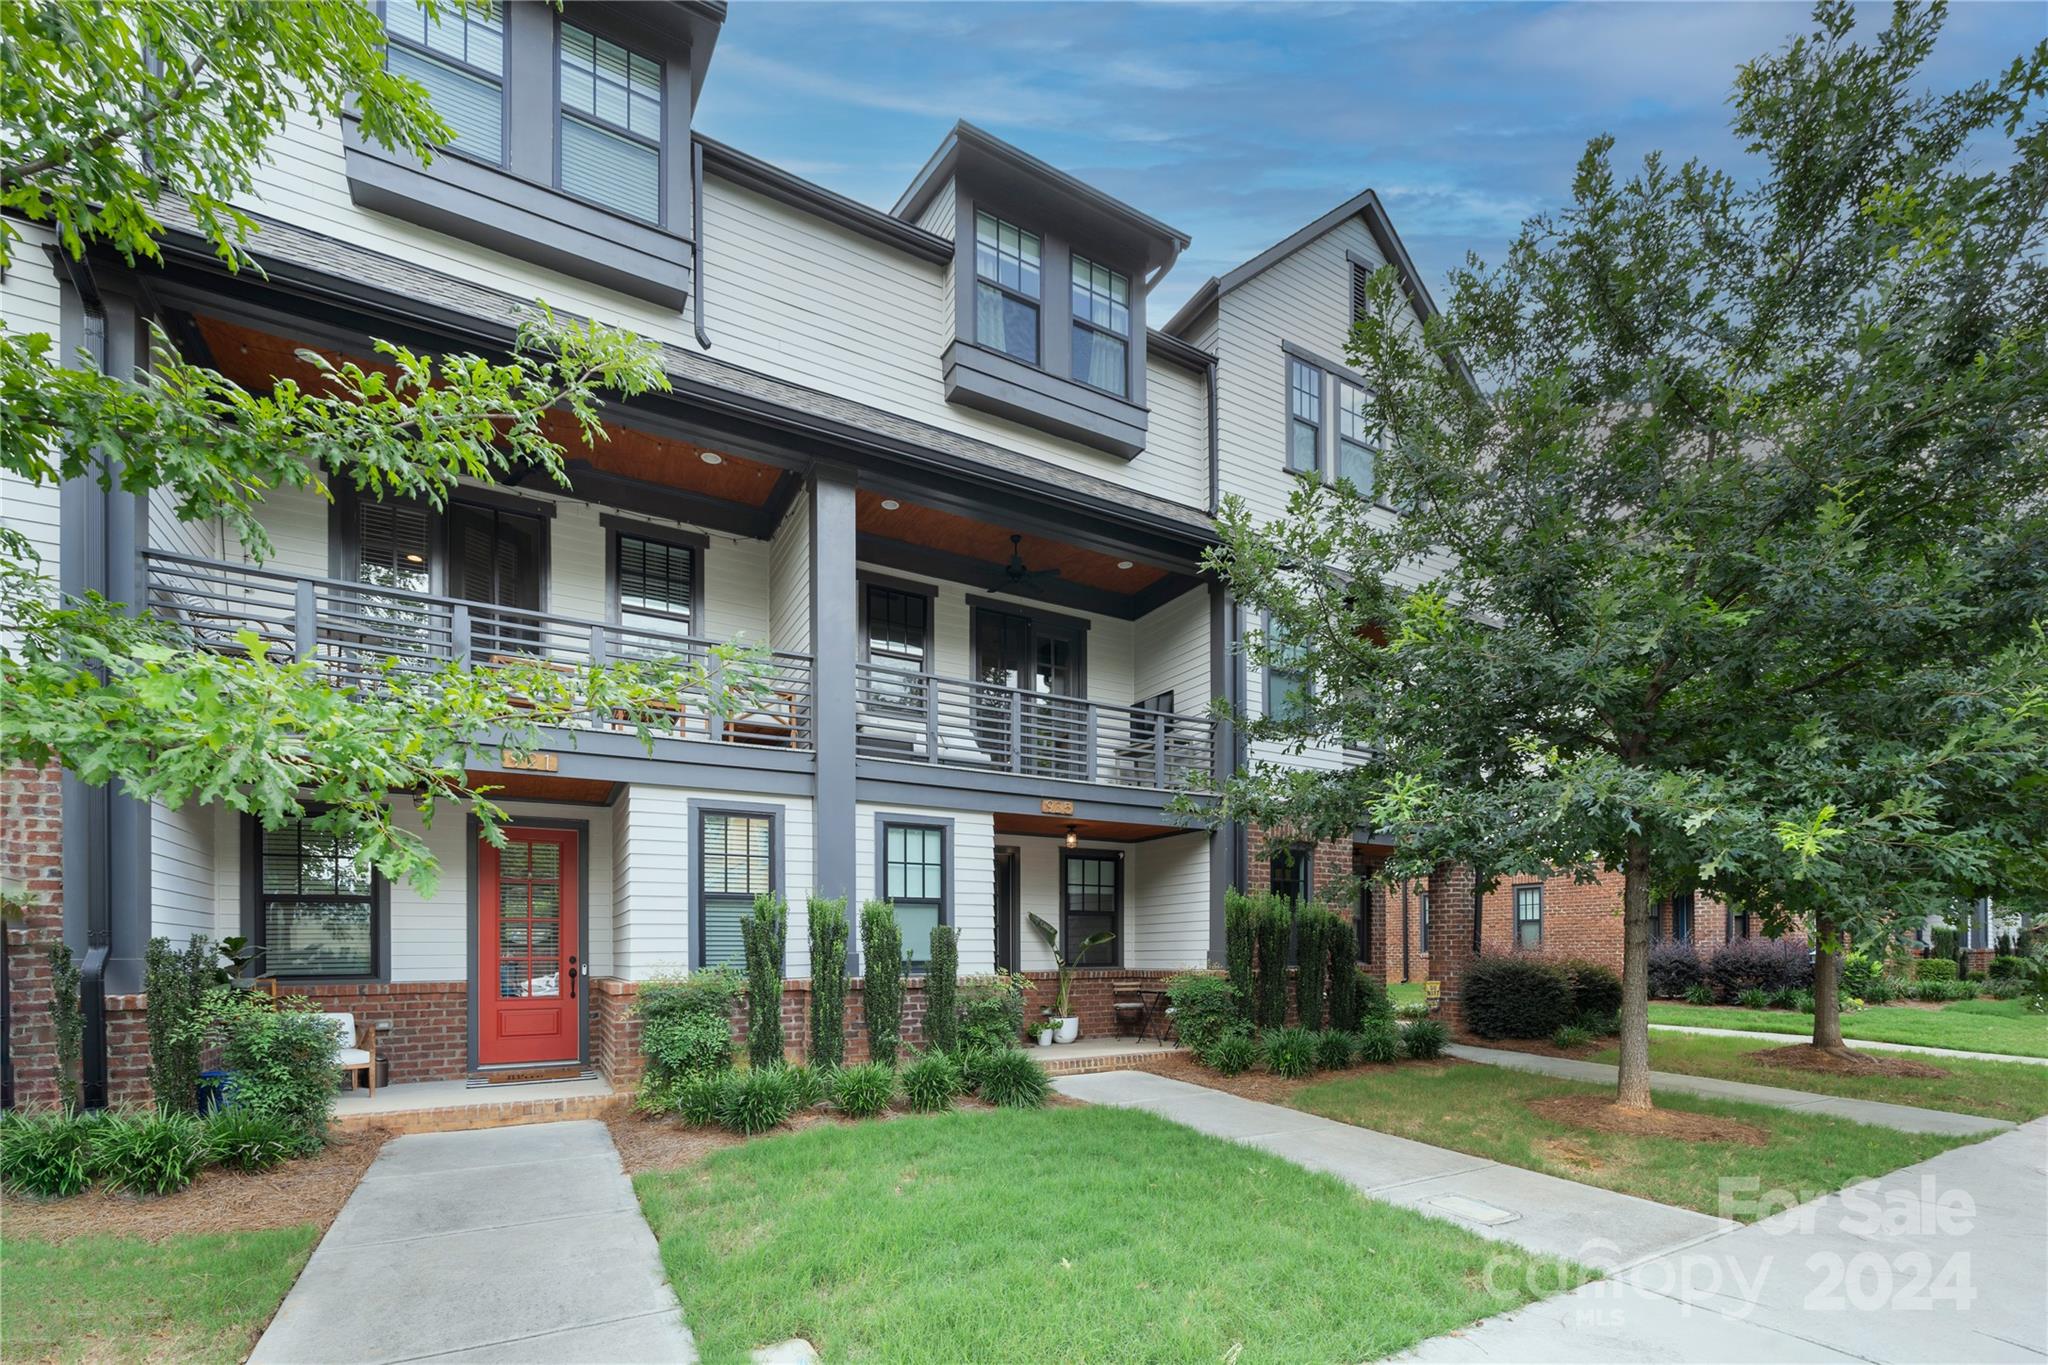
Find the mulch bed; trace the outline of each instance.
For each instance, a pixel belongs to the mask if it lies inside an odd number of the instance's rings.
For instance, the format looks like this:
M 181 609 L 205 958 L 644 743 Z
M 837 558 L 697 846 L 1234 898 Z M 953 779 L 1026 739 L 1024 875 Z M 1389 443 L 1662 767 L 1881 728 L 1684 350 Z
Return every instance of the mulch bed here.
M 8 1236 L 54 1243 L 95 1236 L 126 1236 L 154 1243 L 185 1235 L 274 1229 L 313 1224 L 325 1231 L 390 1135 L 380 1130 L 335 1133 L 325 1149 L 313 1157 L 289 1161 L 267 1172 L 243 1173 L 214 1168 L 203 1171 L 182 1191 L 157 1198 L 96 1188 L 66 1199 L 38 1200 L 22 1196 L 8 1196 L 4 1228 Z
M 1808 1043 L 1791 1046 L 1759 1050 L 1748 1054 L 1749 1060 L 1761 1066 L 1848 1076 L 1879 1076 L 1934 1079 L 1947 1077 L 1950 1073 L 1939 1067 L 1901 1057 L 1883 1056 L 1862 1052 L 1827 1050 Z
M 1285 1104 L 1292 1095 L 1307 1086 L 1331 1079 L 1387 1073 L 1399 1067 L 1433 1066 L 1439 1068 L 1472 1065 L 1447 1056 L 1432 1063 L 1404 1062 L 1389 1064 L 1357 1064 L 1340 1071 L 1319 1071 L 1300 1079 L 1283 1078 L 1261 1070 L 1248 1071 L 1235 1076 L 1226 1076 L 1201 1064 L 1185 1053 L 1172 1053 L 1150 1058 L 1126 1068 L 1158 1074 L 1259 1102 Z
M 1663 1108 L 1623 1109 L 1602 1095 L 1571 1095 L 1527 1100 L 1528 1109 L 1553 1122 L 1585 1130 L 1631 1136 L 1649 1136 L 1688 1142 L 1736 1144 L 1761 1147 L 1768 1143 L 1768 1132 L 1749 1123 L 1688 1111 Z

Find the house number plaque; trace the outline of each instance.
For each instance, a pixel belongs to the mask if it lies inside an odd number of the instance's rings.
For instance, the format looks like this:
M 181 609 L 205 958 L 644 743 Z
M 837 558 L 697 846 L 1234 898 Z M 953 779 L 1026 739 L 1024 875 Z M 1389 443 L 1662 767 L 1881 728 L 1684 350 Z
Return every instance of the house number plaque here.
M 1072 815 L 1075 809 L 1073 800 L 1048 798 L 1041 801 L 1041 813 L 1047 815 Z
M 501 754 L 501 764 L 505 769 L 552 773 L 559 771 L 559 756 L 553 753 L 539 752 L 523 755 L 511 750 L 503 750 Z

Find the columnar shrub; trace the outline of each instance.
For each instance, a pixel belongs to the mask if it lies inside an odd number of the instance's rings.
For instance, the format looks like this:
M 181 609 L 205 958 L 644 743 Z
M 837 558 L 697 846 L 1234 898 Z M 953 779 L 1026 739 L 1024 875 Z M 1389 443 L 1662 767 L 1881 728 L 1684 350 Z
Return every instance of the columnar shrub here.
M 1553 962 L 1518 954 L 1486 954 L 1476 958 L 1467 969 L 1461 984 L 1465 1024 L 1478 1036 L 1488 1038 L 1547 1039 L 1574 1017 L 1572 991 L 1566 974 Z
M 901 1026 L 903 960 L 901 932 L 890 901 L 869 900 L 861 908 L 861 930 L 864 971 L 863 1011 L 869 1040 L 869 1054 L 871 1061 L 894 1068 L 897 1060 Z
M 1812 963 L 1804 940 L 1736 939 L 1717 949 L 1706 964 L 1706 978 L 1720 1000 L 1725 1001 L 1739 997 L 1746 990 L 1757 989 L 1769 994 L 1782 989 L 1807 989 L 1812 984 Z
M 218 953 L 208 938 L 195 934 L 184 951 L 173 950 L 165 937 L 151 938 L 144 951 L 144 976 L 152 1090 L 157 1106 L 175 1112 L 195 1112 L 205 1032 L 204 1000 L 213 983 Z
M 684 1078 L 725 1071 L 732 1065 L 731 1010 L 746 986 L 741 977 L 730 968 L 720 967 L 692 973 L 657 977 L 641 984 L 635 996 L 635 1010 L 642 1022 L 641 1049 L 654 1090 L 669 1091 Z
M 1386 1064 L 1396 1061 L 1400 1054 L 1400 1033 L 1392 1017 L 1373 1017 L 1363 1021 L 1356 1035 L 1354 1049 L 1359 1060 L 1367 1063 Z
M 1226 891 L 1225 943 L 1227 977 L 1236 991 L 1239 1007 L 1248 1023 L 1251 1019 L 1254 999 L 1254 971 L 1257 953 L 1258 901 L 1233 888 Z
M 1316 1068 L 1316 1035 L 1301 1027 L 1287 1027 L 1268 1032 L 1264 1041 L 1264 1051 L 1269 1072 L 1292 1080 L 1312 1074 Z
M 1225 1036 L 1245 1031 L 1243 1008 L 1234 984 L 1226 978 L 1206 973 L 1189 973 L 1174 977 L 1167 988 L 1176 1030 L 1182 1043 L 1199 1056 L 1211 1048 Z
M 821 1069 L 838 1068 L 844 1060 L 844 1043 L 847 947 L 850 933 L 844 898 L 830 899 L 812 896 L 808 904 L 812 982 L 810 1009 L 811 1063 Z
M 748 987 L 748 1054 L 751 1067 L 765 1068 L 783 1061 L 784 1053 L 780 1013 L 783 986 L 788 912 L 786 902 L 776 893 L 764 893 L 756 896 L 751 913 L 741 919 L 741 928 Z
M 931 935 L 931 958 L 925 978 L 924 1036 L 928 1047 L 950 1054 L 957 1049 L 959 1026 L 957 995 L 958 975 L 958 930 L 952 925 L 940 925 L 933 928 Z
M 1441 1055 L 1449 1041 L 1449 1032 L 1444 1023 L 1435 1019 L 1417 1019 L 1403 1025 L 1401 1034 L 1403 1050 L 1409 1058 L 1420 1060 L 1431 1060 Z
M 57 1082 L 61 1107 L 68 1113 L 78 1112 L 80 1105 L 81 1067 L 83 1045 L 83 1017 L 81 1011 L 81 974 L 69 947 L 60 941 L 50 948 L 52 983 L 51 1013 L 55 1038 Z
M 1623 988 L 1619 976 L 1611 969 L 1601 964 L 1580 959 L 1564 959 L 1557 964 L 1565 974 L 1571 989 L 1573 1017 L 1600 1016 L 1619 1012 Z
M 1293 903 L 1285 898 L 1268 894 L 1259 896 L 1255 918 L 1258 949 L 1256 967 L 1256 1020 L 1261 1027 L 1276 1028 L 1284 1025 L 1286 1012 L 1288 946 L 1292 928 Z
M 962 1085 L 959 1068 L 949 1055 L 934 1051 L 923 1054 L 904 1068 L 901 1078 L 903 1092 L 910 1107 L 918 1112 L 934 1112 L 950 1108 Z
M 1922 982 L 1937 981 L 1953 981 L 1959 978 L 1958 964 L 1951 958 L 1943 957 L 1930 957 L 1919 962 L 1916 971 L 1915 979 Z
M 1037 1108 L 1045 1103 L 1050 1091 L 1050 1081 L 1044 1069 L 1023 1049 L 1009 1048 L 989 1055 L 982 1060 L 979 1070 L 980 1091 L 982 1098 L 1000 1107 L 1015 1108 Z
M 1357 965 L 1357 943 L 1355 926 L 1351 921 L 1333 916 L 1334 925 L 1325 936 L 1325 967 L 1329 1027 L 1346 1032 L 1355 1031 L 1360 1017 L 1360 972 Z
M 1930 940 L 1933 958 L 1959 961 L 1961 950 L 1961 936 L 1953 926 L 1939 926 L 1930 931 Z
M 1682 999 L 1693 986 L 1702 980 L 1702 966 L 1698 952 L 1692 943 L 1664 941 L 1652 946 L 1648 960 L 1649 993 L 1653 998 Z
M 895 1098 L 897 1077 L 893 1066 L 871 1063 L 847 1067 L 836 1072 L 831 1081 L 831 1094 L 833 1102 L 840 1111 L 854 1118 L 870 1118 L 883 1112 Z
M 1339 920 L 1325 907 L 1317 903 L 1302 906 L 1296 918 L 1297 951 L 1296 992 L 1297 1016 L 1300 1026 L 1312 1032 L 1321 1032 L 1325 1019 L 1324 989 L 1329 939 L 1334 936 Z

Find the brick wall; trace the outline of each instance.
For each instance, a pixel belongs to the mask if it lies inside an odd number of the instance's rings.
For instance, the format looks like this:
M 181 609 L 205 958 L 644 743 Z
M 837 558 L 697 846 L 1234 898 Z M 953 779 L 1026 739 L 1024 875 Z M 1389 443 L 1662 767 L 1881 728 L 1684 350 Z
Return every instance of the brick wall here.
M 9 1031 L 8 1059 L 13 1071 L 15 1103 L 23 1107 L 53 1107 L 57 1102 L 55 1029 L 50 1010 L 52 999 L 49 948 L 63 938 L 62 823 L 61 772 L 55 767 L 41 769 L 13 766 L 0 773 L 0 884 L 27 898 L 24 917 L 4 927 L 9 1016 L 4 1025 Z
M 377 1034 L 378 1057 L 388 1059 L 388 1083 L 457 1079 L 468 1075 L 468 986 L 462 981 L 280 986 L 285 993 L 303 995 L 324 1011 L 353 1013 L 359 1028 L 388 1021 L 390 1028 Z
M 1476 878 L 1468 867 L 1447 864 L 1434 870 L 1427 881 L 1432 903 L 1428 946 L 1432 978 L 1442 983 L 1440 1017 L 1452 1030 L 1462 1028 L 1461 972 L 1474 956 L 1474 927 Z
M 1540 883 L 1543 889 L 1542 951 L 1549 956 L 1581 958 L 1603 963 L 1620 972 L 1623 958 L 1623 876 L 1618 872 L 1606 872 L 1590 883 L 1578 883 L 1569 877 L 1533 878 L 1505 878 L 1485 896 L 1483 937 L 1488 951 L 1510 951 L 1514 946 L 1514 888 Z M 1704 953 L 1726 942 L 1727 918 L 1723 904 L 1701 894 L 1694 899 L 1692 943 Z M 1671 903 L 1667 900 L 1657 905 L 1657 939 L 1669 938 L 1673 928 Z
M 107 1104 L 109 1108 L 149 1108 L 154 1101 L 149 1069 L 152 1061 L 145 995 L 135 994 L 106 996 L 107 1064 Z

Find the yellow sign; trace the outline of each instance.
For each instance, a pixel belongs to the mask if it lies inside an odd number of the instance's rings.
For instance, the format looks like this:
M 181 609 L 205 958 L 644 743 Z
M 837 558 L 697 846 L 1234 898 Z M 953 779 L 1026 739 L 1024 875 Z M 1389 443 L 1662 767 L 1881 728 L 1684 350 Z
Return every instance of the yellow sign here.
M 1440 1003 L 1442 992 L 1442 982 L 1437 980 L 1429 980 L 1424 983 L 1426 1001 L 1433 1007 Z
M 559 755 L 547 752 L 538 752 L 524 756 L 510 749 L 501 752 L 501 764 L 505 769 L 552 773 L 559 771 Z
M 1049 798 L 1041 800 L 1041 813 L 1048 815 L 1072 815 L 1074 811 L 1074 804 L 1073 800 L 1053 799 Z

